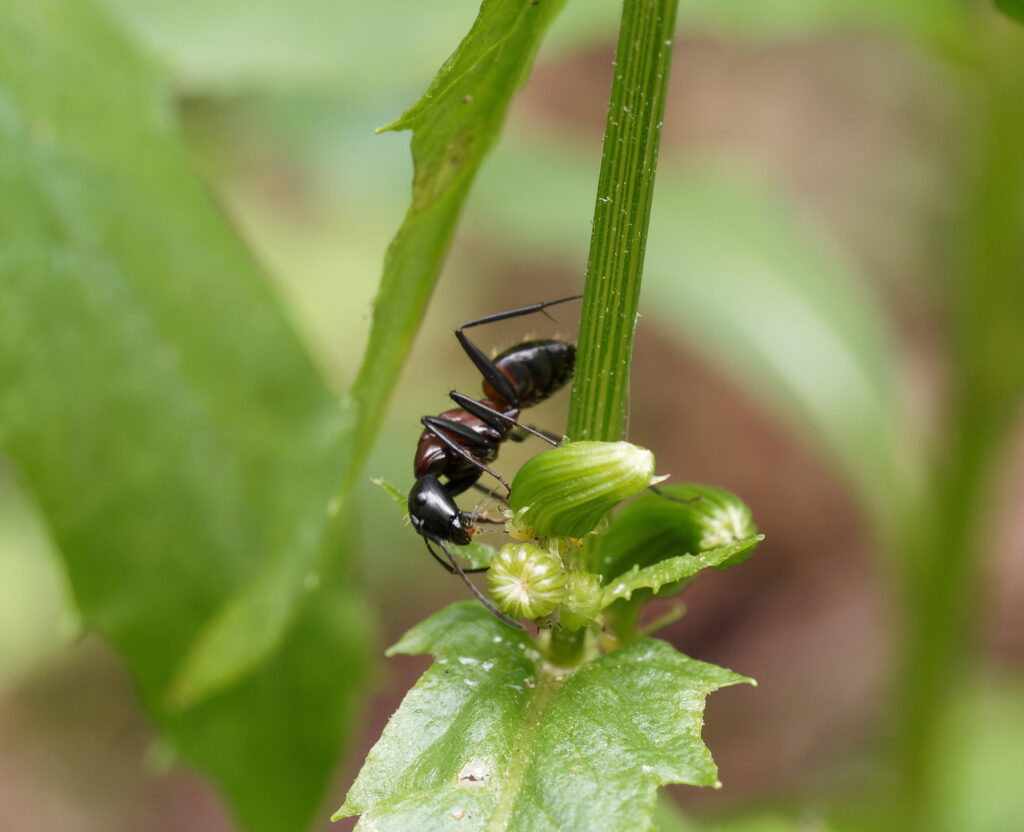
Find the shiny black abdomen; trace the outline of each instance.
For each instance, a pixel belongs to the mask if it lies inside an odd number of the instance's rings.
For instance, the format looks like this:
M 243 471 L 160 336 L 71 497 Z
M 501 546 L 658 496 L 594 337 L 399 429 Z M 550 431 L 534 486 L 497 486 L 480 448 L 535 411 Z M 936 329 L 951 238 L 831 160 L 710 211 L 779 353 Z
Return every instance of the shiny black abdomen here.
M 494 360 L 495 366 L 515 387 L 519 397 L 517 408 L 522 409 L 530 407 L 549 397 L 559 390 L 572 378 L 575 361 L 576 348 L 574 344 L 555 339 L 530 340 L 516 345 L 499 354 Z M 485 381 L 484 390 L 488 397 L 504 405 L 508 403 Z

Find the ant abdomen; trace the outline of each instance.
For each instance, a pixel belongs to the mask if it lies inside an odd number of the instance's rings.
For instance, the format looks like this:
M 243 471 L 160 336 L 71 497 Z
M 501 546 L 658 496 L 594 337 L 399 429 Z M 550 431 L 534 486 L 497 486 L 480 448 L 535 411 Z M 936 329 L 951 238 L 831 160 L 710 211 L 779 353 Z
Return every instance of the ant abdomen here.
M 572 378 L 575 362 L 576 348 L 574 344 L 556 339 L 542 339 L 519 343 L 501 353 L 493 359 L 494 365 L 515 389 L 518 397 L 517 405 L 519 409 L 531 407 L 548 398 L 564 386 Z M 485 379 L 483 386 L 485 394 L 494 401 L 502 403 L 502 395 Z

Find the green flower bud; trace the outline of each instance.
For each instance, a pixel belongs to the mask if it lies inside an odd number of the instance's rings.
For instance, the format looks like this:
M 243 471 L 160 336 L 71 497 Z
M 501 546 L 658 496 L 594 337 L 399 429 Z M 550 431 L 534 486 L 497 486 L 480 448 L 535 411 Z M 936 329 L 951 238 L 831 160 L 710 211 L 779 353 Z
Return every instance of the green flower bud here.
M 570 630 L 577 630 L 593 621 L 603 608 L 603 589 L 600 576 L 592 573 L 580 570 L 569 571 L 566 593 L 563 601 L 559 619 L 560 624 Z
M 698 553 L 734 543 L 758 534 L 750 510 L 739 498 L 724 489 L 694 484 L 660 485 L 658 494 L 650 493 L 635 500 L 614 515 L 608 533 L 597 540 L 592 548 L 592 567 L 604 574 L 606 584 L 635 565 L 642 568 L 675 556 Z M 754 551 L 753 546 L 717 568 L 724 568 L 747 558 Z
M 536 545 L 523 543 L 504 545 L 492 561 L 487 574 L 491 595 L 499 609 L 515 618 L 524 617 L 534 619 L 551 614 L 566 595 L 567 575 L 560 559 Z
M 639 493 L 661 479 L 654 476 L 654 457 L 650 451 L 626 442 L 571 441 L 535 456 L 520 468 L 512 484 L 511 502 L 519 525 L 533 527 L 539 536 L 572 537 L 579 538 L 594 530 L 608 511 L 620 502 Z

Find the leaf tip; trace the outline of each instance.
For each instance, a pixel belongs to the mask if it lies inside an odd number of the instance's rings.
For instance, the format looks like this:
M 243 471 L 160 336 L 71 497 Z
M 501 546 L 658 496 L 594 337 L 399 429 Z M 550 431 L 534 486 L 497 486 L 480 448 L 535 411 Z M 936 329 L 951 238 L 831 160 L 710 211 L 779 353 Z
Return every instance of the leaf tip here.
M 380 135 L 389 132 L 399 132 L 407 129 L 411 129 L 412 124 L 407 112 L 393 121 L 378 127 L 374 131 L 374 135 Z
M 346 803 L 330 816 L 331 823 L 350 817 L 358 812 Z
M 181 713 L 199 704 L 228 685 L 233 680 L 232 676 L 219 673 L 212 668 L 207 656 L 201 648 L 187 657 L 170 683 L 163 701 L 171 713 Z

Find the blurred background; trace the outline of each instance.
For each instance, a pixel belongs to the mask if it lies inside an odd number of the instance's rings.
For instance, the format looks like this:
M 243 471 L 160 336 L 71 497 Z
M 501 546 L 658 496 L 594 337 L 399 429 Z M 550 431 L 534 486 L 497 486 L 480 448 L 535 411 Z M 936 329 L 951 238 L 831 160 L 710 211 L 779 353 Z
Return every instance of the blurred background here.
M 935 832 L 1024 831 L 1024 428 L 1019 405 L 1024 351 L 1024 31 L 983 2 L 813 0 L 731 3 L 682 0 L 634 360 L 629 439 L 655 451 L 660 473 L 730 489 L 749 503 L 766 541 L 743 567 L 702 577 L 686 595 L 688 614 L 662 635 L 688 654 L 758 678 L 759 688 L 727 689 L 710 698 L 704 736 L 720 766 L 723 790 L 668 789 L 685 814 L 679 829 L 805 830 L 879 829 L 924 794 Z M 288 315 L 333 392 L 342 397 L 360 362 L 384 251 L 407 209 L 411 173 L 407 134 L 373 134 L 414 102 L 475 18 L 475 0 L 354 4 L 312 0 L 104 0 L 103 13 L 166 74 L 192 161 L 223 210 L 269 272 Z M 448 389 L 475 390 L 479 379 L 451 336 L 456 324 L 484 314 L 575 293 L 582 287 L 619 10 L 610 0 L 574 0 L 558 19 L 478 181 L 361 487 L 352 554 L 376 621 L 375 657 L 409 627 L 465 590 L 434 565 L 371 476 L 408 488 L 420 416 L 445 410 Z M 118 654 L 81 628 L 43 510 L 0 454 L 0 828 L 33 832 L 219 832 L 236 828 L 215 788 L 161 749 Z M 380 657 L 355 735 L 321 811 L 325 828 L 366 752 L 427 660 Z M 484 348 L 505 346 L 529 332 L 573 334 L 577 311 L 560 307 L 555 322 L 519 320 L 476 331 Z M 532 421 L 557 432 L 564 425 L 567 393 L 538 409 Z M 511 472 L 536 446 L 502 449 L 502 469 Z

